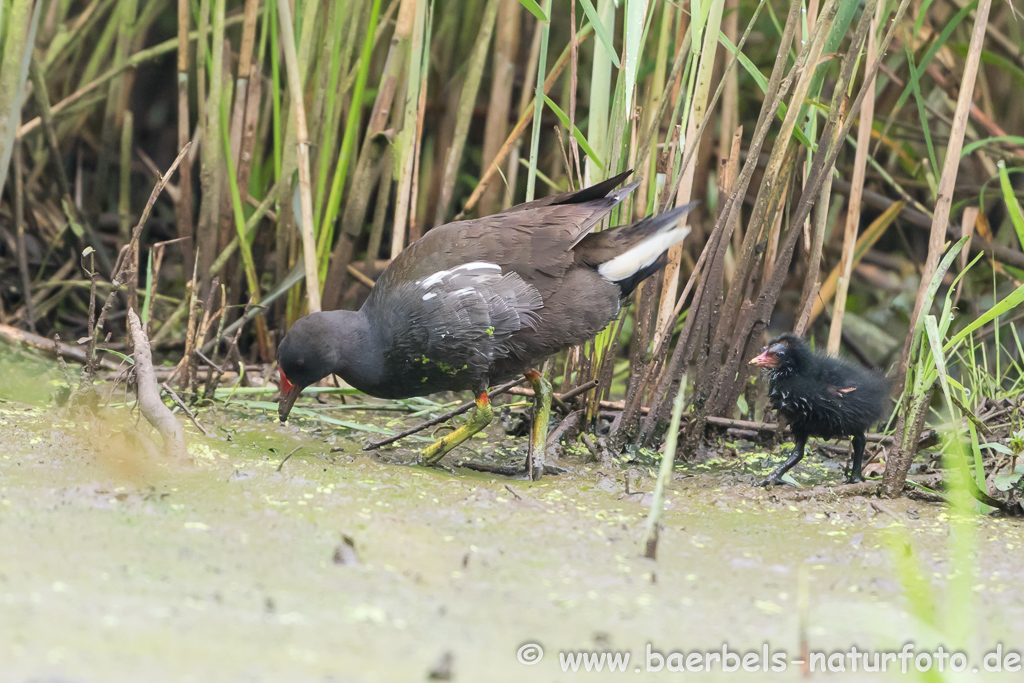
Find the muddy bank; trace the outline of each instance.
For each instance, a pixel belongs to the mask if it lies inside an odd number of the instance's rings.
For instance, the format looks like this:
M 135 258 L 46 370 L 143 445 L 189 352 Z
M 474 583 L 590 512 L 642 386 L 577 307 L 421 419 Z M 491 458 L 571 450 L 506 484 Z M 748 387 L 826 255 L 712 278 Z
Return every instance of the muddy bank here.
M 642 668 L 646 643 L 661 651 L 770 649 L 798 660 L 802 631 L 811 650 L 900 649 L 908 638 L 923 649 L 935 640 L 913 614 L 893 565 L 892 534 L 904 529 L 939 600 L 938 624 L 947 616 L 949 516 L 942 506 L 907 500 L 879 503 L 863 498 L 791 502 L 742 482 L 749 458 L 678 471 L 671 494 L 657 563 L 639 557 L 639 543 L 654 481 L 644 466 L 623 470 L 567 461 L 569 473 L 535 483 L 469 472 L 433 470 L 413 466 L 415 441 L 372 456 L 360 452 L 361 438 L 343 430 L 277 424 L 270 412 L 234 408 L 207 410 L 200 417 L 216 437 L 205 439 L 189 424 L 193 469 L 163 462 L 146 425 L 124 407 L 109 408 L 99 417 L 68 416 L 42 405 L 17 402 L 7 389 L 0 404 L 0 437 L 6 446 L 0 460 L 0 652 L 5 680 L 422 681 L 449 651 L 455 681 L 562 680 L 559 650 L 628 649 Z M 1017 521 L 987 519 L 972 525 L 975 574 L 967 585 L 974 622 L 971 644 L 980 654 L 997 642 L 1013 648 L 1024 642 L 1024 592 L 1019 558 L 1024 536 Z M 517 650 L 527 643 L 540 643 L 547 655 L 530 668 L 517 662 Z M 487 436 L 493 446 L 521 445 L 494 426 Z M 622 678 L 622 674 L 588 673 L 586 679 Z M 798 680 L 798 665 L 777 676 Z

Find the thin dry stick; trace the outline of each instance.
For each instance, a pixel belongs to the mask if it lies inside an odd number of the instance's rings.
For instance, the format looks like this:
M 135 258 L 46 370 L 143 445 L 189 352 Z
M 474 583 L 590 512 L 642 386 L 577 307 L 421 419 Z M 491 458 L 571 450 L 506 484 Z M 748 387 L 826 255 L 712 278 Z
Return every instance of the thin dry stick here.
M 866 84 L 867 91 L 863 101 L 858 128 L 857 144 L 845 228 L 842 255 L 842 272 L 838 283 L 827 346 L 828 354 L 838 354 L 841 343 L 841 336 L 850 279 L 861 212 L 861 202 L 864 186 L 875 104 L 875 83 L 873 78 L 870 83 Z M 866 69 L 871 69 L 877 58 L 876 35 L 883 5 L 879 2 L 869 30 L 867 46 Z
M 476 403 L 471 401 L 465 403 L 460 406 L 445 413 L 399 433 L 378 441 L 367 444 L 363 449 L 365 451 L 374 450 L 424 430 L 430 427 L 444 422 L 456 416 L 468 412 Z M 489 400 L 511 389 L 525 382 L 527 378 L 523 377 L 499 386 L 488 393 Z
M 160 385 L 170 396 L 175 403 L 177 405 L 181 408 L 183 412 L 190 420 L 205 436 L 210 437 L 211 435 L 209 431 L 199 423 L 193 413 L 174 391 L 167 382 L 162 382 Z
M 294 29 L 287 1 L 277 1 L 277 6 L 281 27 L 282 42 L 296 128 L 296 139 L 298 151 L 299 188 L 301 208 L 301 222 L 300 229 L 303 248 L 303 259 L 306 282 L 307 301 L 309 312 L 319 312 L 321 308 L 320 286 L 317 265 L 310 172 L 309 143 L 302 83 L 299 68 L 294 36 Z
M 303 447 L 300 445 L 292 449 L 281 461 L 277 467 L 275 471 L 280 473 L 284 464 L 298 451 Z
M 69 358 L 82 363 L 86 363 L 88 359 L 85 351 L 79 347 L 48 339 L 39 335 L 8 325 L 0 324 L 0 339 L 13 344 L 23 344 L 44 353 Z M 107 358 L 98 359 L 98 364 L 107 369 L 116 371 L 121 366 Z
M 942 255 L 946 240 L 946 234 L 964 138 L 973 101 L 974 88 L 981 56 L 991 4 L 991 0 L 980 0 L 966 61 L 939 185 L 930 233 L 928 254 L 923 272 L 913 314 L 910 320 L 910 329 L 915 329 L 927 291 Z M 913 334 L 906 337 L 898 376 L 905 376 Z
M 346 266 L 347 273 L 356 280 L 371 290 L 375 285 L 375 281 L 354 267 L 354 266 L 350 264 Z
M 129 243 L 123 248 L 115 265 L 111 280 L 112 288 L 101 310 L 91 335 L 87 355 L 87 366 L 85 376 L 90 377 L 95 374 L 95 347 L 109 310 L 115 298 L 123 285 L 134 281 L 133 272 L 135 267 L 138 244 L 143 227 L 149 216 L 156 201 L 171 177 L 192 146 L 190 141 L 180 150 L 178 155 L 169 168 L 156 184 L 134 229 Z

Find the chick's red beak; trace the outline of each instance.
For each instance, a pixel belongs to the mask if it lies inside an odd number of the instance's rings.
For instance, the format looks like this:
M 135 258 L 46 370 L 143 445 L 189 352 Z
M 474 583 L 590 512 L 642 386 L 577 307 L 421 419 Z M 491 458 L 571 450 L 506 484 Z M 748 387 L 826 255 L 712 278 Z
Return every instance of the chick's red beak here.
M 766 349 L 759 355 L 749 361 L 749 365 L 754 365 L 771 368 L 776 366 L 776 360 L 774 356 L 769 354 L 769 351 Z
M 283 370 L 279 368 L 280 378 L 279 418 L 282 423 L 286 421 L 294 403 L 297 398 L 302 391 L 302 387 L 297 387 L 288 380 Z

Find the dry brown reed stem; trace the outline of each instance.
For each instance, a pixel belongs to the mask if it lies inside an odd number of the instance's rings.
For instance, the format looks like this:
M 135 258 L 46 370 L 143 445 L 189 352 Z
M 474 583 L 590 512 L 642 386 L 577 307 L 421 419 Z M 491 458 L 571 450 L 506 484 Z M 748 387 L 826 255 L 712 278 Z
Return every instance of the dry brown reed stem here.
M 720 130 L 718 155 L 722 159 L 730 158 L 730 150 L 728 132 L 735 130 L 740 126 L 738 78 L 738 70 L 729 68 L 722 77 L 725 87 L 723 92 L 720 119 Z M 723 33 L 735 46 L 738 36 L 739 0 L 725 0 L 725 14 L 723 18 Z
M 329 310 L 338 307 L 346 289 L 346 280 L 356 241 L 361 233 L 370 196 L 382 172 L 380 162 L 386 146 L 390 146 L 395 134 L 393 129 L 387 128 L 401 75 L 405 65 L 404 57 L 416 19 L 416 0 L 402 0 L 376 96 L 350 185 L 342 217 L 341 230 L 330 256 L 330 266 L 326 271 L 323 288 L 325 305 Z M 320 238 L 322 243 L 332 226 L 326 224 Z M 331 249 L 325 243 L 324 250 Z
M 461 220 L 468 213 L 474 209 L 500 166 L 506 159 L 515 146 L 519 138 L 532 121 L 534 108 L 531 104 L 526 109 L 490 164 L 484 172 L 460 213 L 456 215 L 455 220 Z M 568 45 L 553 66 L 544 82 L 543 91 L 547 95 L 568 63 L 570 52 Z M 594 30 L 589 24 L 576 34 L 576 41 L 581 42 Z
M 482 150 L 482 167 L 487 168 L 495 158 L 508 132 L 508 121 L 516 70 L 516 59 L 520 37 L 520 0 L 501 0 L 498 16 L 493 54 L 491 83 Z M 487 188 L 480 202 L 481 215 L 487 215 L 495 212 L 500 202 L 500 187 L 492 186 Z
M 281 28 L 280 33 L 291 97 L 298 157 L 299 185 L 301 212 L 300 232 L 302 244 L 304 270 L 306 279 L 307 308 L 309 312 L 319 312 L 321 308 L 321 294 L 316 252 L 310 172 L 309 141 L 303 96 L 304 92 L 294 37 L 294 28 L 288 3 L 284 1 L 276 2 Z
M 739 170 L 740 154 L 740 149 L 742 142 L 743 126 L 737 126 L 734 132 L 727 156 L 723 157 L 723 196 L 729 196 L 736 183 Z M 741 216 L 737 213 L 733 215 L 733 225 L 728 229 L 732 236 L 733 259 L 731 268 L 729 268 L 729 261 L 726 262 L 726 280 L 731 284 L 735 271 L 735 254 L 742 245 L 742 235 L 739 229 Z
M 870 83 L 866 84 L 867 92 L 862 105 L 858 127 L 857 142 L 845 227 L 841 260 L 842 272 L 839 278 L 834 304 L 827 346 L 828 354 L 838 354 L 841 343 L 842 331 L 850 278 L 852 274 L 853 260 L 861 213 L 861 202 L 863 193 L 874 113 L 875 97 L 875 83 L 873 79 Z M 871 68 L 877 60 L 876 36 L 881 12 L 880 3 L 869 30 L 866 52 L 865 68 Z
M 991 7 L 991 0 L 980 0 L 965 64 L 952 127 L 950 132 L 930 230 L 928 254 L 921 276 L 921 282 L 910 322 L 910 330 L 915 328 L 929 286 L 941 258 L 945 245 L 951 207 L 960 161 L 962 148 L 973 100 L 974 88 L 980 63 L 988 17 Z M 898 376 L 905 376 L 913 335 L 909 333 L 904 346 Z M 894 484 L 887 484 L 887 490 L 896 488 Z
M 465 146 L 492 35 L 498 8 L 499 0 L 488 0 L 486 5 L 477 36 L 469 61 L 469 65 L 458 103 L 455 130 L 452 144 L 448 152 L 444 166 L 442 181 L 434 219 L 435 226 L 445 224 L 451 202 L 457 173 Z
M 141 323 L 133 308 L 128 310 L 129 328 L 133 347 L 134 371 L 139 409 L 148 422 L 160 433 L 163 442 L 164 452 L 167 457 L 182 459 L 188 459 L 184 438 L 184 431 L 178 421 L 160 398 L 160 388 L 156 378 L 149 341 Z
M 189 0 L 177 0 L 178 33 L 177 38 L 177 75 L 178 103 L 177 136 L 179 148 L 184 147 L 191 137 L 189 89 L 189 65 L 190 61 L 189 32 L 191 17 Z M 178 184 L 179 192 L 175 202 L 175 212 L 178 236 L 185 238 L 180 245 L 184 263 L 192 263 L 194 259 L 192 188 L 191 159 L 187 157 L 182 160 L 181 173 Z
M 737 50 L 741 52 L 764 5 L 763 1 L 758 5 L 747 26 L 737 46 Z M 736 199 L 731 195 L 726 202 L 725 211 L 731 212 L 734 217 L 733 224 L 734 229 L 738 230 L 740 226 L 740 209 L 734 209 Z M 662 335 L 654 334 L 654 348 L 664 348 L 663 353 L 667 353 L 667 332 L 673 328 L 666 325 L 662 330 Z M 726 86 L 726 81 L 722 79 L 707 108 L 711 111 L 716 105 Z M 688 166 L 692 157 L 701 146 L 696 144 L 689 147 L 689 151 L 685 152 L 680 161 L 684 168 Z M 702 139 L 706 127 L 714 119 L 709 116 L 705 116 L 694 136 L 698 141 Z M 663 211 L 667 207 L 672 194 L 668 191 L 664 191 L 664 197 L 660 200 L 656 199 L 656 206 L 661 206 Z M 731 73 L 734 69 L 739 56 L 734 54 L 726 67 L 726 74 Z M 660 110 L 658 116 L 652 123 L 651 140 L 657 129 L 657 124 L 664 112 Z M 766 97 L 778 91 L 778 82 L 774 86 L 770 80 Z M 681 42 L 681 50 L 685 51 L 689 43 L 689 32 Z M 653 358 L 655 364 L 660 365 L 664 360 L 665 356 L 656 354 Z M 745 196 L 747 184 L 749 184 L 749 176 L 743 187 L 743 192 L 741 196 Z M 677 300 L 675 317 L 679 317 L 680 305 Z M 677 57 L 677 64 L 672 73 L 676 74 L 676 69 L 682 64 Z M 763 109 L 759 119 L 759 127 L 765 114 Z M 758 151 L 763 142 L 763 135 L 761 141 L 756 144 Z M 663 105 L 668 102 L 670 98 L 664 98 Z M 679 136 L 674 135 L 670 144 L 674 144 L 674 139 Z M 779 95 L 779 103 L 784 92 Z M 780 66 L 777 58 L 776 67 Z M 762 132 L 767 135 L 767 128 Z M 670 158 L 676 158 L 673 153 Z M 771 118 L 766 122 L 770 124 Z M 739 200 L 741 206 L 743 200 Z M 670 79 L 675 78 L 674 74 Z M 789 87 L 787 82 L 786 89 Z M 775 72 L 773 68 L 773 77 Z M 681 79 L 681 71 L 679 75 Z
M 412 184 L 410 192 L 410 206 L 408 226 L 408 239 L 410 243 L 422 237 L 422 226 L 417 217 L 416 209 L 418 205 L 419 179 L 421 171 L 423 130 L 426 104 L 426 97 L 428 74 L 424 71 L 419 93 L 413 156 L 414 160 L 412 174 Z M 392 246 L 391 259 L 396 258 L 395 245 Z
M 240 171 L 240 159 L 243 129 L 248 98 L 248 89 L 252 66 L 252 59 L 256 33 L 256 28 L 259 6 L 259 0 L 245 0 L 243 15 L 243 22 L 241 42 L 239 50 L 239 59 L 229 137 L 231 155 L 236 169 Z
M 852 124 L 852 115 L 846 111 L 847 98 L 845 92 L 853 75 L 860 51 L 870 25 L 870 16 L 863 16 L 852 39 L 850 49 L 844 57 L 840 77 L 836 85 L 831 109 L 820 139 L 819 148 L 813 158 L 804 191 L 792 220 L 794 225 L 802 226 L 809 215 L 816 197 L 830 186 L 831 170 L 846 134 Z M 774 264 L 771 276 L 762 289 L 754 308 L 738 318 L 733 345 L 725 362 L 739 372 L 739 357 L 758 343 L 757 334 L 766 324 L 789 266 L 800 230 L 798 226 L 791 229 L 780 250 L 780 259 Z M 725 392 L 720 391 L 714 409 L 720 412 L 723 404 L 736 392 L 735 383 Z M 862 100 L 867 88 L 862 86 L 855 108 Z M 829 24 L 835 19 L 833 14 L 827 18 Z M 825 20 L 826 12 L 823 8 L 822 24 Z M 872 5 L 869 12 L 875 12 Z
M 234 97 L 233 104 L 227 103 L 232 107 L 228 127 L 228 143 L 226 153 L 231 161 L 240 195 L 244 198 L 247 193 L 250 157 L 243 159 L 243 138 L 246 128 L 246 114 L 254 107 L 249 94 L 250 76 L 253 69 L 252 60 L 259 6 L 258 0 L 245 0 L 243 14 L 241 42 L 238 54 L 238 70 L 235 76 L 233 93 Z M 222 250 L 236 232 L 233 213 L 232 195 L 230 191 L 223 194 L 217 249 Z M 243 277 L 242 268 L 234 271 L 233 291 L 240 291 Z M 230 59 L 224 65 L 226 81 L 230 81 L 231 71 Z M 230 50 L 230 42 L 226 42 L 226 49 Z M 258 112 L 258 101 L 255 106 Z M 255 126 L 253 121 L 249 127 Z
M 408 82 L 406 88 L 405 108 L 402 118 L 402 130 L 398 137 L 397 150 L 406 154 L 397 161 L 401 163 L 390 249 L 390 259 L 397 258 L 407 243 L 411 243 L 420 237 L 420 227 L 416 220 L 421 144 L 429 71 L 426 67 L 429 60 L 429 49 L 425 50 L 430 24 L 426 6 L 416 5 L 410 44 L 409 68 L 406 79 L 419 78 L 417 83 Z M 386 208 L 386 199 L 380 201 L 374 220 L 374 236 L 383 228 L 384 213 Z M 378 258 L 380 244 L 378 235 L 375 248 L 368 250 L 367 260 Z M 377 191 L 387 193 L 383 185 L 389 184 L 392 174 L 387 174 L 388 178 Z M 378 215 L 381 221 L 378 227 Z
M 953 193 L 960 161 L 963 142 L 973 98 L 974 87 L 980 62 L 991 4 L 991 0 L 980 0 L 969 46 L 960 89 L 940 180 L 929 240 L 929 251 L 921 277 L 921 283 L 909 329 L 914 330 L 919 317 L 925 313 L 922 309 L 929 285 L 937 269 L 945 244 Z M 927 410 L 919 410 L 915 421 L 906 429 L 902 412 L 895 431 L 902 438 L 887 460 L 887 466 L 883 478 L 882 496 L 893 498 L 898 497 L 902 491 L 909 469 L 917 451 L 916 438 L 922 431 Z M 905 380 L 914 334 L 907 335 L 897 379 L 901 383 Z M 928 405 L 929 394 L 922 405 Z M 934 384 L 927 393 L 934 391 Z
M 250 67 L 249 75 L 246 81 L 246 102 L 243 117 L 242 136 L 238 158 L 237 173 L 237 183 L 241 194 L 252 206 L 258 206 L 257 202 L 249 195 L 248 191 L 257 136 L 257 124 L 260 114 L 260 103 L 262 92 L 261 64 L 253 63 Z M 231 235 L 232 239 L 237 235 Z
M 835 89 L 829 115 L 820 139 L 827 144 L 823 150 L 820 145 L 812 160 L 804 195 L 798 204 L 792 219 L 794 225 L 802 226 L 827 175 L 831 174 L 834 164 L 867 92 L 862 86 L 848 111 L 846 91 L 850 83 L 874 13 L 875 0 L 870 2 L 859 20 L 848 50 L 844 56 Z M 755 303 L 738 319 L 733 342 L 719 376 L 716 401 L 711 408 L 717 412 L 724 411 L 724 406 L 735 402 L 745 368 L 740 365 L 760 344 L 758 336 L 767 324 L 772 309 L 776 302 L 788 269 L 777 265 L 767 287 L 762 290 Z M 798 227 L 790 230 L 780 251 L 782 264 L 790 261 L 798 238 L 802 231 Z M 880 53 L 884 53 L 910 1 L 904 0 L 897 8 L 893 24 L 880 48 Z M 878 61 L 867 70 L 866 79 L 868 83 L 877 71 Z
M 120 147 L 120 181 L 119 186 L 118 209 L 119 236 L 122 241 L 126 241 L 130 235 L 131 223 L 131 178 L 132 142 L 134 130 L 134 114 L 130 111 L 125 111 L 122 120 Z
M 778 107 L 790 86 L 792 78 L 784 78 L 789 50 L 797 29 L 800 12 L 795 3 L 790 8 L 771 76 L 769 80 L 764 102 L 748 150 L 747 159 L 732 192 L 726 199 L 712 234 L 701 255 L 717 251 L 716 235 L 720 235 L 731 222 L 732 212 L 739 212 L 755 169 L 757 159 Z M 668 363 L 659 376 L 652 398 L 652 409 L 641 424 L 639 439 L 642 444 L 654 438 L 658 425 L 667 419 L 667 409 L 675 395 L 684 364 L 688 363 L 693 350 L 689 335 L 693 327 L 691 320 L 697 316 L 689 315 Z M 752 230 L 748 230 L 744 240 L 744 249 L 736 270 L 744 280 L 748 279 L 753 258 L 754 242 Z M 691 309 L 698 312 L 705 285 L 703 281 L 695 294 Z M 744 288 L 733 286 L 729 291 L 731 297 L 734 291 Z M 728 311 L 738 308 L 735 304 Z M 656 340 L 654 345 L 659 346 L 660 342 Z
M 694 150 L 700 145 L 701 137 L 696 132 L 710 116 L 711 110 L 708 106 L 713 71 L 718 49 L 720 28 L 725 0 L 712 0 L 708 17 L 692 102 L 687 104 L 692 108 L 687 120 L 685 156 L 687 160 L 676 190 L 675 206 L 680 207 L 689 202 L 692 197 L 697 158 Z M 675 321 L 672 312 L 675 308 L 679 282 L 679 271 L 684 244 L 678 244 L 669 250 L 663 277 L 663 285 L 656 326 L 656 338 L 662 338 Z
M 347 279 L 356 241 L 362 231 L 366 213 L 372 193 L 382 173 L 391 172 L 390 164 L 386 168 L 384 162 L 391 156 L 385 153 L 390 149 L 392 140 L 392 129 L 388 130 L 369 139 L 360 155 L 349 193 L 349 200 L 345 206 L 341 221 L 341 230 L 331 256 L 331 264 L 324 281 L 324 306 L 329 310 L 339 308 L 343 302 Z
M 870 2 L 858 24 L 842 63 L 840 76 L 835 88 L 832 106 L 820 139 L 829 143 L 814 154 L 804 193 L 793 216 L 791 228 L 780 249 L 780 258 L 767 285 L 754 301 L 739 309 L 728 350 L 723 359 L 712 350 L 713 367 L 722 362 L 716 377 L 695 399 L 698 416 L 719 413 L 734 403 L 741 387 L 746 368 L 739 366 L 748 353 L 760 345 L 757 336 L 764 327 L 775 304 L 788 268 L 781 266 L 789 263 L 803 224 L 824 181 L 824 175 L 830 173 L 840 150 L 867 91 L 863 86 L 847 111 L 845 93 L 851 79 L 874 12 L 875 2 Z M 904 0 L 897 8 L 892 25 L 879 50 L 883 55 L 906 10 L 909 0 Z M 827 3 L 814 31 L 833 22 L 834 12 Z M 700 438 L 704 426 L 699 418 L 691 435 L 695 439 Z M 660 419 L 656 411 L 652 410 L 645 427 Z M 868 82 L 877 70 L 877 61 L 865 74 Z M 722 346 L 716 337 L 716 346 L 723 351 Z
M 577 36 L 576 2 L 571 2 L 570 7 L 570 67 L 569 90 L 570 103 L 568 112 L 571 156 L 575 165 L 577 182 L 576 187 L 582 187 L 584 182 L 579 152 L 579 144 L 573 132 L 576 128 L 577 93 L 578 87 L 579 42 Z M 572 172 L 570 169 L 569 173 L 570 187 L 572 184 Z M 635 152 L 635 142 L 633 148 Z
M 115 144 L 117 129 L 121 124 L 128 104 L 128 99 L 134 78 L 134 68 L 129 68 L 110 81 L 102 107 L 103 113 L 97 175 L 97 181 L 100 186 L 107 185 L 109 174 L 109 167 Z M 111 19 L 116 25 L 116 35 L 113 54 L 114 63 L 123 63 L 128 57 L 138 12 L 138 0 L 120 0 L 115 6 Z M 125 231 L 131 227 L 126 225 Z
M 202 132 L 202 143 L 200 147 L 200 184 L 202 191 L 202 201 L 195 237 L 200 273 L 205 273 L 217 252 L 217 236 L 219 230 L 224 173 L 223 146 L 221 142 L 220 111 L 223 92 L 224 47 L 223 42 L 224 30 L 223 21 L 225 0 L 213 0 L 212 12 L 209 87 L 203 90 L 206 69 L 198 67 L 200 114 L 199 122 Z M 200 29 L 204 36 L 203 26 L 210 18 L 210 0 L 201 0 Z M 196 63 L 205 68 L 207 40 L 200 40 Z M 204 276 L 198 289 L 205 292 L 207 280 Z
M 13 153 L 15 179 L 14 196 L 14 203 L 17 257 L 19 273 L 24 294 L 24 306 L 26 313 L 26 322 L 30 331 L 35 332 L 35 306 L 31 291 L 31 278 L 29 273 L 27 252 L 25 222 L 24 172 L 23 153 L 20 141 L 16 141 Z

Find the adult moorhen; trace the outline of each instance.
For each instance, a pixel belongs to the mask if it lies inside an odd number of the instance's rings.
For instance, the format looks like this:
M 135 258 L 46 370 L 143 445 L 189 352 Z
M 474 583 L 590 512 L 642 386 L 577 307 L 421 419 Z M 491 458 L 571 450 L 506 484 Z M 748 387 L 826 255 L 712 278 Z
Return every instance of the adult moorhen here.
M 558 352 L 594 338 L 619 312 L 622 299 L 665 263 L 664 251 L 683 240 L 690 230 L 677 224 L 697 202 L 618 228 L 592 233 L 592 229 L 636 188 L 638 181 L 615 191 L 629 171 L 595 185 L 516 206 L 498 214 L 436 227 L 404 250 L 383 272 L 360 311 L 316 312 L 297 321 L 279 345 L 280 387 L 279 417 L 284 421 L 302 389 L 332 373 L 369 395 L 385 398 L 403 398 L 445 391 L 473 390 L 477 396 L 475 409 L 469 422 L 425 449 L 421 457 L 429 465 L 485 427 L 493 417 L 486 388 L 524 373 L 535 391 L 535 414 L 527 470 L 533 479 L 541 475 L 551 395 L 550 385 L 532 367 Z
M 803 459 L 807 437 L 814 436 L 829 439 L 846 436 L 852 436 L 853 455 L 847 482 L 863 481 L 861 467 L 866 440 L 865 433 L 868 427 L 882 417 L 889 390 L 887 379 L 881 374 L 853 364 L 843 359 L 817 354 L 810 349 L 804 340 L 791 334 L 784 334 L 767 345 L 760 354 L 748 362 L 768 369 L 770 405 L 789 423 L 794 435 L 795 448 L 785 463 L 758 485 L 766 486 L 780 483 L 783 475 Z

